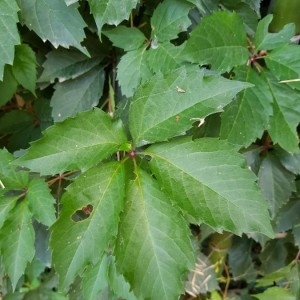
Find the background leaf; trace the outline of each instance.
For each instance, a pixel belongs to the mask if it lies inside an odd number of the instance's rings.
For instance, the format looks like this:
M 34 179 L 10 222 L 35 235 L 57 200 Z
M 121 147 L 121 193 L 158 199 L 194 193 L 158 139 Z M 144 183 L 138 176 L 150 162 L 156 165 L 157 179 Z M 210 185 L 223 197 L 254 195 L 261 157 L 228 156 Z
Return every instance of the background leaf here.
M 20 8 L 21 21 L 31 30 L 35 31 L 43 41 L 49 40 L 56 49 L 60 46 L 67 48 L 71 46 L 75 47 L 84 53 L 87 53 L 86 49 L 81 46 L 81 42 L 85 36 L 83 29 L 86 25 L 78 11 L 74 6 L 67 6 L 65 2 L 60 0 L 53 0 L 49 1 L 45 0 L 16 0 Z
M 51 127 L 45 131 L 43 138 L 33 143 L 29 151 L 23 156 L 15 161 L 16 164 L 20 164 L 29 168 L 42 174 L 54 174 L 75 169 L 86 170 L 103 159 L 117 151 L 121 145 L 127 141 L 123 128 L 120 122 L 113 122 L 109 116 L 99 109 L 81 113 L 76 118 L 66 120 Z
M 116 251 L 117 263 L 121 271 L 130 283 L 134 292 L 139 298 L 164 299 L 172 299 L 177 297 L 183 290 L 183 286 L 180 280 L 187 267 L 191 265 L 193 261 L 193 257 L 191 245 L 188 236 L 188 231 L 184 220 L 180 215 L 179 210 L 170 203 L 168 197 L 161 192 L 159 187 L 152 177 L 140 170 L 136 170 L 137 174 L 137 178 L 129 184 L 127 191 L 125 208 L 121 218 L 117 242 Z
M 17 13 L 19 9 L 15 2 L 10 0 L 3 0 L 0 4 L 0 42 L 1 40 L 0 47 L 0 81 L 4 80 L 3 79 L 4 68 L 5 64 L 13 65 L 14 55 L 14 46 L 19 44 L 20 40 L 17 28 L 18 17 Z
M 3 81 L 0 81 L 0 106 L 2 106 L 8 102 L 12 97 L 14 93 L 15 93 L 17 89 L 18 83 L 14 76 L 13 75 L 11 66 L 6 65 L 4 69 L 3 77 Z
M 211 138 L 204 138 L 200 140 L 192 141 L 188 137 L 173 142 L 154 145 L 144 152 L 152 157 L 150 164 L 151 169 L 162 186 L 164 191 L 169 194 L 171 198 L 190 218 L 191 222 L 199 224 L 203 222 L 217 231 L 227 230 L 239 235 L 245 232 L 260 232 L 268 236 L 272 236 L 272 230 L 270 225 L 266 202 L 262 197 L 254 183 L 255 178 L 251 172 L 241 167 L 244 162 L 234 146 L 226 142 Z

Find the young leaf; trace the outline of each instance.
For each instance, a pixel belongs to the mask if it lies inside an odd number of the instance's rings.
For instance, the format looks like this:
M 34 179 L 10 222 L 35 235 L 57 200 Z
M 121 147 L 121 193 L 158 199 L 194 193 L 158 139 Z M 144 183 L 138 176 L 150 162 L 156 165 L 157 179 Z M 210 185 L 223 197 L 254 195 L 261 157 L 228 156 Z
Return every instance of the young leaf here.
M 33 94 L 35 94 L 36 78 L 37 74 L 36 69 L 37 62 L 36 61 L 35 54 L 31 48 L 27 44 L 17 45 L 15 51 L 15 56 L 12 70 L 14 75 L 17 80 L 23 87 L 27 89 Z
M 28 262 L 31 262 L 34 256 L 34 231 L 31 220 L 31 214 L 27 206 L 26 201 L 20 201 L 11 212 L 0 232 L 0 247 L 3 265 L 5 270 L 9 276 L 10 280 L 11 280 L 13 289 L 15 289 L 19 279 L 24 273 Z
M 13 65 L 14 55 L 14 50 L 15 52 L 14 46 L 19 44 L 20 40 L 17 28 L 18 17 L 17 13 L 19 9 L 15 1 L 8 0 L 4 0 L 0 2 L 0 42 L 1 40 L 0 47 L 0 81 L 4 80 L 3 79 L 4 68 L 5 64 Z
M 55 86 L 55 91 L 53 95 L 51 100 L 52 112 L 52 117 L 55 122 L 62 121 L 68 117 L 74 117 L 77 113 L 91 109 L 97 105 L 99 101 L 99 99 L 102 95 L 105 76 L 103 68 L 96 67 L 88 72 L 72 80 L 68 80 L 61 83 L 57 83 Z
M 199 122 L 207 116 L 214 113 L 222 111 L 223 107 L 228 104 L 239 91 L 250 86 L 249 84 L 235 81 L 228 80 L 219 76 L 211 76 L 203 77 L 203 73 L 197 66 L 189 68 L 183 67 L 172 72 L 163 77 L 161 74 L 154 76 L 143 86 L 139 88 L 134 97 L 130 108 L 129 121 L 129 126 L 134 142 L 139 145 L 165 140 L 174 136 L 182 134 L 191 127 L 194 122 L 198 120 Z
M 291 37 L 293 37 L 295 33 L 295 25 L 293 24 L 289 24 L 285 25 L 283 29 L 280 32 L 276 33 L 269 33 L 268 30 L 270 24 L 273 18 L 272 14 L 267 16 L 261 20 L 258 24 L 254 40 L 253 42 L 257 51 L 260 50 L 271 50 L 284 45 L 290 42 Z
M 137 178 L 129 184 L 126 195 L 126 201 L 124 210 L 121 219 L 115 252 L 116 254 L 117 264 L 139 299 L 175 299 L 184 289 L 181 280 L 182 275 L 193 262 L 193 254 L 187 226 L 178 209 L 172 205 L 166 195 L 162 193 L 155 180 L 143 171 L 138 169 L 136 172 Z
M 188 14 L 192 6 L 192 5 L 182 0 L 166 0 L 158 5 L 151 18 L 152 36 L 157 38 L 159 42 L 169 41 L 177 38 L 179 33 L 186 30 L 191 24 Z
M 60 49 L 49 52 L 46 56 L 46 60 L 43 64 L 43 72 L 37 82 L 49 82 L 53 83 L 57 77 L 59 82 L 63 82 L 69 79 L 74 79 L 80 76 L 89 71 L 101 62 L 101 57 L 97 57 L 89 58 L 81 53 L 77 51 L 71 50 Z
M 292 192 L 296 190 L 295 183 L 295 175 L 286 170 L 280 163 L 273 154 L 268 154 L 263 160 L 260 167 L 258 175 L 259 179 L 259 185 L 263 194 L 269 203 L 269 209 L 271 213 L 271 217 L 274 218 L 277 214 L 280 208 L 288 201 L 290 196 Z
M 182 54 L 185 59 L 190 62 L 202 65 L 209 64 L 211 68 L 223 72 L 228 71 L 233 67 L 246 64 L 249 54 L 247 47 L 247 40 L 242 21 L 236 13 L 222 12 L 217 12 L 209 16 L 204 17 L 200 23 L 195 27 L 191 33 L 191 36 L 188 40 Z
M 60 46 L 68 48 L 72 45 L 87 55 L 86 49 L 82 47 L 80 43 L 84 39 L 85 35 L 83 30 L 86 25 L 78 11 L 74 6 L 67 6 L 65 2 L 60 0 L 53 0 L 49 1 L 45 0 L 16 0 L 20 8 L 20 14 L 22 23 L 26 25 L 30 30 L 34 30 L 43 41 L 49 40 L 56 49 Z
M 49 128 L 44 133 L 44 137 L 33 143 L 29 150 L 21 157 L 16 160 L 15 163 L 21 165 L 45 175 L 50 175 L 74 169 L 86 170 L 94 165 L 98 162 L 117 151 L 122 144 L 126 143 L 127 139 L 121 122 L 113 122 L 109 116 L 99 109 L 78 114 L 75 119 L 68 119 Z
M 124 55 L 122 57 L 118 65 L 118 69 L 117 78 L 121 87 L 122 94 L 127 97 L 131 97 L 134 93 L 139 84 L 144 82 L 152 76 L 152 74 L 147 63 L 147 57 L 146 46 L 136 50 L 130 51 Z
M 135 50 L 139 48 L 145 43 L 146 39 L 144 35 L 139 29 L 134 27 L 130 28 L 121 25 L 113 29 L 106 31 L 102 33 L 109 38 L 112 42 L 114 46 L 123 49 L 127 51 Z
M 272 106 L 272 97 L 267 83 L 262 76 L 251 68 L 246 66 L 235 69 L 235 79 L 254 84 L 255 86 L 242 91 L 237 96 L 225 109 L 224 113 L 222 113 L 221 133 L 221 137 L 232 143 L 244 146 L 249 146 L 256 138 L 260 138 L 267 127 L 269 118 L 272 114 L 273 111 Z
M 173 142 L 154 145 L 144 152 L 151 157 L 150 168 L 164 189 L 182 210 L 190 217 L 192 222 L 199 223 L 203 222 L 217 231 L 227 230 L 239 235 L 245 232 L 259 232 L 272 237 L 273 233 L 269 220 L 266 201 L 262 197 L 254 183 L 256 177 L 248 170 L 241 167 L 244 163 L 242 156 L 237 153 L 237 148 L 227 142 L 211 138 L 204 138 L 194 141 L 184 137 Z
M 135 8 L 138 2 L 137 0 L 125 0 L 121 2 L 121 4 L 119 0 L 88 0 L 90 5 L 91 12 L 94 16 L 95 22 L 96 22 L 99 34 L 100 35 L 102 28 L 104 24 L 117 25 L 129 17 L 131 10 Z
M 38 178 L 33 178 L 30 182 L 27 188 L 26 200 L 28 201 L 28 206 L 31 212 L 35 218 L 37 220 L 41 223 L 47 226 L 51 226 L 54 222 L 56 218 L 55 215 L 55 210 L 54 206 L 55 200 L 51 194 L 48 185 L 42 180 Z
M 53 251 L 53 262 L 56 270 L 59 274 L 61 288 L 62 286 L 65 290 L 89 263 L 96 264 L 102 256 L 112 238 L 117 234 L 119 215 L 123 207 L 124 188 L 125 184 L 124 173 L 124 168 L 122 163 L 111 162 L 92 168 L 83 174 L 67 187 L 67 192 L 63 195 L 62 202 L 63 208 L 58 220 L 52 227 L 51 244 Z

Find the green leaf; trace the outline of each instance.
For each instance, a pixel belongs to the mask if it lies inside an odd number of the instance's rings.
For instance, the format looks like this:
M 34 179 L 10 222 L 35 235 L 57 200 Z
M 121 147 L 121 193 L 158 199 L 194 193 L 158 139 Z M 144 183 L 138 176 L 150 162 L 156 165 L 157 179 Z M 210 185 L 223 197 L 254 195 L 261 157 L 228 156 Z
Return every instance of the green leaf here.
M 145 43 L 146 39 L 144 35 L 139 29 L 134 27 L 130 28 L 121 25 L 113 29 L 106 31 L 102 33 L 109 38 L 112 42 L 115 47 L 121 48 L 127 51 L 135 50 L 139 48 Z
M 34 256 L 34 232 L 31 220 L 31 214 L 27 206 L 26 201 L 22 201 L 12 210 L 0 232 L 0 247 L 3 265 L 11 281 L 13 289 L 15 289 L 19 279 L 24 273 L 28 262 L 31 262 Z
M 94 165 L 103 159 L 117 151 L 122 144 L 126 143 L 127 139 L 123 128 L 120 122 L 113 122 L 109 116 L 99 109 L 82 113 L 73 119 L 68 119 L 49 128 L 44 132 L 44 137 L 33 143 L 29 150 L 21 157 L 17 159 L 15 163 L 26 167 L 45 175 L 50 175 L 74 169 L 86 170 Z
M 60 0 L 53 0 L 49 1 L 45 0 L 16 0 L 20 8 L 20 15 L 22 23 L 26 25 L 30 30 L 34 30 L 37 35 L 44 41 L 49 40 L 56 49 L 60 46 L 67 48 L 71 46 L 75 47 L 87 55 L 86 49 L 82 47 L 80 43 L 84 39 L 85 35 L 83 30 L 86 25 L 77 9 L 73 6 L 67 6 L 65 2 Z
M 12 67 L 7 65 L 6 65 L 4 69 L 3 79 L 4 80 L 0 81 L 0 106 L 2 106 L 8 102 L 12 97 L 16 91 L 17 89 L 18 83 L 15 78 L 12 72 Z
M 187 226 L 178 209 L 172 205 L 166 195 L 162 193 L 155 180 L 143 171 L 138 169 L 136 172 L 137 178 L 129 184 L 127 189 L 125 209 L 121 217 L 121 221 L 119 227 L 116 249 L 117 264 L 139 299 L 174 299 L 180 295 L 184 289 L 181 281 L 181 277 L 193 263 L 193 254 Z
M 125 55 L 123 55 L 118 65 L 117 79 L 121 87 L 122 94 L 127 97 L 131 97 L 134 93 L 139 84 L 143 83 L 152 76 L 152 74 L 147 63 L 147 51 L 146 53 L 147 48 L 144 47 L 139 49 L 127 52 Z
M 138 2 L 137 0 L 123 0 L 121 4 L 119 0 L 88 0 L 90 7 L 91 12 L 94 16 L 95 22 L 96 22 L 99 34 L 100 35 L 102 28 L 104 24 L 117 25 L 123 21 L 124 19 L 128 19 L 130 14 L 131 10 L 135 8 Z
M 283 29 L 280 32 L 276 33 L 269 33 L 268 30 L 270 24 L 273 18 L 272 14 L 267 16 L 261 20 L 258 24 L 253 43 L 254 43 L 256 51 L 261 50 L 271 50 L 284 45 L 290 42 L 290 39 L 294 36 L 295 32 L 295 25 L 293 24 L 289 24 L 285 25 Z
M 55 86 L 55 91 L 53 95 L 51 100 L 52 112 L 52 117 L 55 122 L 62 121 L 68 117 L 74 117 L 77 113 L 91 109 L 97 105 L 102 94 L 103 90 L 105 75 L 103 68 L 96 67 L 88 72 L 72 80 L 68 80 L 61 83 L 57 83 Z
M 299 223 L 300 205 L 300 203 L 297 198 L 297 200 L 295 201 L 289 201 L 280 211 L 280 212 L 277 217 L 277 225 L 276 230 L 279 232 L 284 232 L 289 230 Z
M 292 192 L 296 190 L 295 182 L 295 175 L 286 170 L 280 163 L 276 157 L 270 153 L 262 159 L 262 162 L 258 173 L 259 181 L 259 185 L 263 194 L 268 201 L 269 205 L 269 209 L 271 213 L 271 217 L 274 218 L 282 206 L 287 203 Z
M 281 149 L 276 149 L 276 155 L 279 159 L 281 163 L 286 169 L 295 174 L 300 174 L 300 153 L 295 153 L 291 154 Z
M 186 30 L 191 24 L 188 14 L 192 6 L 192 5 L 182 0 L 166 0 L 158 5 L 152 16 L 151 20 L 152 36 L 156 38 L 160 42 L 169 41 L 177 38 L 179 33 Z
M 34 178 L 29 183 L 27 192 L 26 197 L 27 202 L 28 200 L 28 206 L 31 212 L 36 219 L 41 223 L 47 226 L 51 226 L 54 222 L 56 218 L 55 214 L 55 210 L 54 203 L 55 205 L 55 200 L 51 194 L 48 185 L 42 180 L 38 178 Z
M 14 62 L 12 70 L 14 75 L 16 79 L 23 87 L 27 89 L 33 94 L 35 94 L 36 79 L 37 75 L 36 68 L 37 63 L 36 61 L 35 54 L 31 48 L 27 44 L 24 44 L 16 46 Z
M 276 82 L 276 80 L 267 74 L 267 79 L 269 86 L 271 92 L 273 97 L 273 114 L 270 118 L 269 123 L 269 132 L 273 142 L 278 144 L 284 149 L 289 152 L 299 152 L 298 142 L 299 144 L 299 138 L 296 129 L 299 123 L 299 114 L 300 110 L 299 93 L 289 87 Z
M 222 113 L 221 133 L 221 137 L 228 140 L 229 142 L 245 146 L 249 146 L 255 139 L 261 137 L 268 124 L 269 117 L 272 113 L 272 96 L 269 90 L 269 88 L 264 78 L 251 68 L 247 67 L 241 67 L 236 69 L 235 70 L 235 79 L 254 84 L 255 86 L 242 91 L 237 96 L 225 109 L 224 113 Z
M 10 111 L 9 111 L 1 117 L 0 118 L 1 121 L 0 126 L 0 135 L 6 135 L 11 134 L 17 132 L 21 130 L 25 127 L 30 127 L 30 125 L 32 125 L 34 121 L 33 117 L 29 113 L 24 110 L 12 110 Z
M 192 222 L 199 224 L 203 222 L 219 232 L 223 230 L 230 231 L 238 235 L 251 232 L 260 232 L 268 236 L 274 236 L 270 225 L 266 202 L 262 197 L 255 183 L 255 176 L 244 166 L 245 162 L 242 156 L 237 153 L 237 147 L 214 138 L 204 138 L 194 141 L 184 137 L 173 142 L 154 145 L 144 152 L 152 157 L 150 167 L 163 189 L 190 218 Z
M 119 216 L 120 212 L 123 208 L 124 186 L 124 168 L 122 163 L 112 162 L 92 168 L 83 174 L 67 187 L 67 192 L 63 195 L 62 202 L 63 208 L 59 218 L 52 228 L 51 243 L 51 247 L 53 250 L 53 262 L 56 270 L 59 274 L 60 278 L 60 285 L 65 289 L 71 284 L 77 275 L 90 263 L 97 263 L 111 240 L 117 233 Z
M 49 82 L 53 83 L 57 77 L 59 82 L 63 82 L 69 79 L 74 79 L 80 76 L 89 71 L 93 68 L 100 63 L 101 59 L 100 57 L 89 58 L 81 53 L 77 51 L 71 50 L 60 49 L 49 52 L 46 56 L 46 60 L 43 64 L 43 72 L 37 82 Z
M 269 299 L 276 300 L 296 300 L 295 296 L 293 295 L 287 290 L 283 288 L 279 287 L 269 287 L 264 293 L 260 294 L 255 294 L 255 298 L 259 299 L 260 300 L 271 300 Z
M 300 297 L 300 267 L 298 262 L 296 261 L 291 267 L 291 269 L 288 275 L 289 275 L 290 283 L 290 288 L 292 292 L 296 297 L 296 299 L 299 299 Z
M 6 149 L 0 149 L 0 178 L 2 185 L 1 184 L 2 189 L 3 187 L 7 189 L 22 189 L 26 187 L 29 179 L 28 172 L 15 169 L 17 168 L 9 163 L 15 160 L 14 159 L 13 155 L 9 153 Z
M 0 3 L 0 42 L 1 40 L 0 47 L 0 81 L 3 80 L 5 64 L 13 64 L 14 57 L 14 53 L 15 49 L 14 46 L 19 44 L 20 40 L 17 27 L 18 17 L 17 13 L 19 9 L 15 1 L 7 0 L 2 0 Z
M 20 195 L 13 195 L 9 196 L 9 194 L 10 192 L 5 189 L 0 189 L 0 228 L 2 227 L 5 221 L 9 215 L 10 211 L 14 208 L 17 202 L 20 197 Z
M 209 64 L 211 68 L 222 72 L 229 71 L 233 67 L 246 64 L 249 54 L 247 47 L 247 40 L 242 21 L 236 13 L 222 12 L 217 12 L 209 16 L 203 18 L 199 24 L 195 27 L 191 33 L 191 36 L 188 40 L 182 54 L 185 59 L 190 62 L 202 65 Z
M 250 86 L 249 84 L 225 79 L 219 76 L 211 76 L 203 77 L 203 72 L 199 70 L 197 66 L 190 68 L 180 68 L 163 77 L 161 74 L 154 76 L 143 86 L 139 88 L 134 97 L 130 109 L 130 119 L 129 126 L 135 144 L 140 145 L 158 141 L 162 141 L 177 135 L 184 134 L 187 129 L 191 128 L 193 123 L 202 119 L 211 114 L 222 111 L 223 107 L 228 104 L 237 93 L 243 89 Z

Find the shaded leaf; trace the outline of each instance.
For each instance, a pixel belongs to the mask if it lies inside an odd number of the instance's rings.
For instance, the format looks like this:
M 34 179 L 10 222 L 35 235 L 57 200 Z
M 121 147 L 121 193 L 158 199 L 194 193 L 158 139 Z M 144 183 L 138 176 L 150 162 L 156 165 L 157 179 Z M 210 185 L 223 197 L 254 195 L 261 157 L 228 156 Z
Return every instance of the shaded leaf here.
M 247 67 L 243 67 L 235 69 L 235 79 L 248 82 L 254 84 L 254 87 L 249 88 L 242 91 L 237 96 L 225 109 L 224 113 L 222 113 L 221 133 L 221 137 L 233 143 L 245 146 L 249 146 L 256 138 L 260 138 L 267 127 L 269 118 L 272 114 L 272 97 L 267 84 L 263 77 L 251 68 Z
M 133 27 L 131 28 L 121 25 L 113 29 L 106 31 L 102 33 L 109 38 L 112 42 L 115 47 L 121 48 L 127 51 L 135 50 L 142 46 L 145 42 L 146 38 L 142 32 L 137 28 Z
M 289 153 L 281 149 L 276 149 L 276 155 L 279 159 L 281 163 L 286 169 L 295 174 L 300 174 L 300 153 Z
M 60 0 L 53 0 L 49 1 L 45 0 L 16 0 L 20 8 L 20 14 L 22 23 L 26 25 L 30 30 L 34 30 L 39 37 L 44 41 L 49 40 L 56 49 L 60 46 L 67 48 L 74 46 L 84 53 L 87 53 L 86 49 L 82 47 L 80 43 L 84 39 L 85 35 L 83 30 L 86 25 L 78 11 L 74 6 L 67 6 L 65 2 Z
M 3 81 L 0 81 L 0 106 L 2 106 L 8 102 L 12 97 L 16 91 L 17 89 L 18 83 L 15 78 L 12 72 L 12 67 L 7 65 L 6 65 L 4 69 L 3 77 Z
M 73 80 L 68 80 L 61 83 L 57 83 L 55 86 L 55 91 L 53 95 L 51 100 L 52 112 L 52 117 L 55 122 L 62 121 L 68 117 L 73 117 L 78 113 L 84 111 L 89 110 L 98 105 L 99 99 L 102 95 L 104 83 L 105 75 L 103 68 L 96 67 Z
M 189 11 L 193 6 L 185 1 L 181 0 L 166 0 L 159 4 L 153 14 L 151 20 L 152 36 L 158 39 L 159 42 L 169 41 L 176 38 L 180 32 L 185 31 L 192 24 L 188 16 Z
M 13 64 L 14 57 L 14 53 L 15 49 L 14 46 L 19 44 L 20 40 L 17 27 L 18 17 L 17 13 L 19 9 L 15 1 L 8 0 L 4 0 L 0 2 L 0 42 L 1 40 L 0 47 L 0 81 L 4 80 L 3 79 L 4 73 L 4 68 L 5 64 Z M 1 105 L 1 99 L 0 102 Z
M 44 132 L 44 137 L 33 143 L 29 150 L 21 157 L 17 159 L 15 163 L 29 168 L 42 174 L 48 174 L 50 175 L 74 169 L 86 170 L 94 165 L 103 159 L 117 151 L 123 143 L 126 143 L 127 139 L 123 128 L 120 122 L 113 122 L 109 116 L 99 109 L 82 113 L 73 119 L 68 119 L 49 128 Z
M 73 281 L 77 275 L 81 273 L 85 266 L 91 263 L 96 264 L 103 254 L 112 238 L 117 234 L 119 216 L 120 212 L 123 208 L 124 186 L 124 169 L 122 163 L 111 162 L 92 168 L 83 174 L 67 187 L 67 192 L 63 194 L 62 202 L 63 208 L 58 220 L 52 227 L 51 244 L 53 251 L 53 262 L 56 270 L 59 274 L 60 280 L 60 286 L 66 289 Z M 90 207 L 89 211 L 84 209 Z
M 46 60 L 43 64 L 43 71 L 38 81 L 41 82 L 49 82 L 53 83 L 57 77 L 59 82 L 63 82 L 69 79 L 74 79 L 80 76 L 89 71 L 94 67 L 100 63 L 101 59 L 100 57 L 89 58 L 81 53 L 77 51 L 71 50 L 60 49 L 49 52 L 46 56 Z
M 298 262 L 295 262 L 291 267 L 290 273 L 288 274 L 289 276 L 290 284 L 290 288 L 292 292 L 296 297 L 296 299 L 300 298 L 300 267 Z
M 27 192 L 26 197 L 27 202 L 28 200 L 28 206 L 31 212 L 36 219 L 41 223 L 50 227 L 54 222 L 56 218 L 55 213 L 55 207 L 54 209 L 55 200 L 51 194 L 48 185 L 42 180 L 38 178 L 34 178 L 29 183 Z
M 276 216 L 281 207 L 286 203 L 287 203 L 292 192 L 296 190 L 294 181 L 295 179 L 295 175 L 286 170 L 280 163 L 276 157 L 270 153 L 263 159 L 258 173 L 259 181 L 259 185 L 262 193 L 268 201 L 270 213 L 272 218 Z
M 138 2 L 137 0 L 125 0 L 121 2 L 118 0 L 88 0 L 90 6 L 91 12 L 94 16 L 95 21 L 97 25 L 98 31 L 100 34 L 104 24 L 117 25 L 123 21 L 124 19 L 128 19 L 130 14 L 131 10 L 135 8 Z
M 249 54 L 247 47 L 247 40 L 242 21 L 236 13 L 222 12 L 217 12 L 209 16 L 204 17 L 200 23 L 194 28 L 183 52 L 183 56 L 188 62 L 197 63 L 201 65 L 210 64 L 211 68 L 222 72 L 229 71 L 232 67 L 246 64 Z
M 249 87 L 249 84 L 230 80 L 217 76 L 211 76 L 203 77 L 203 72 L 199 71 L 198 67 L 186 68 L 182 67 L 164 76 L 160 74 L 151 78 L 144 86 L 140 87 L 133 98 L 130 110 L 129 126 L 134 142 L 139 145 L 165 140 L 174 136 L 184 134 L 192 125 L 195 121 L 201 122 L 202 119 L 211 114 L 222 111 L 223 107 L 230 102 L 235 95 L 243 89 Z
M 0 247 L 3 265 L 11 281 L 13 289 L 15 289 L 19 279 L 24 274 L 27 263 L 33 259 L 34 255 L 34 231 L 31 222 L 31 214 L 27 206 L 26 201 L 22 201 L 11 211 L 0 232 Z
M 134 93 L 139 84 L 143 83 L 152 76 L 152 74 L 147 63 L 147 56 L 146 47 L 144 47 L 139 49 L 127 52 L 125 55 L 123 55 L 118 65 L 118 69 L 117 78 L 121 87 L 122 94 L 127 97 L 131 97 Z
M 300 211 L 300 202 L 298 201 L 290 201 L 280 210 L 280 214 L 278 214 L 277 221 L 277 225 L 276 229 L 278 232 L 282 232 L 287 231 L 293 228 L 295 225 L 300 223 L 300 217 L 299 219 Z
M 151 169 L 161 184 L 164 190 L 190 218 L 192 222 L 199 224 L 203 222 L 217 231 L 227 230 L 239 235 L 245 232 L 260 232 L 271 237 L 273 233 L 270 225 L 266 202 L 262 197 L 255 183 L 255 176 L 244 167 L 244 159 L 237 152 L 237 148 L 227 142 L 212 138 L 204 138 L 194 141 L 184 137 L 173 142 L 154 145 L 144 152 L 152 157 L 150 164 Z
M 284 26 L 284 28 L 280 31 L 276 33 L 269 33 L 268 29 L 273 17 L 272 15 L 268 15 L 262 19 L 258 24 L 253 43 L 254 43 L 256 51 L 257 50 L 271 50 L 277 48 L 286 44 L 290 42 L 290 39 L 294 36 L 295 32 L 295 25 L 293 24 L 289 24 Z
M 141 170 L 136 170 L 137 178 L 129 184 L 126 195 L 126 203 L 119 227 L 116 249 L 117 264 L 128 281 L 137 297 L 143 299 L 147 298 L 152 299 L 172 299 L 177 297 L 183 292 L 184 288 L 181 282 L 181 277 L 193 261 L 193 253 L 190 241 L 188 237 L 188 229 L 185 220 L 182 218 L 178 209 L 170 203 L 168 198 L 161 191 L 155 180 Z

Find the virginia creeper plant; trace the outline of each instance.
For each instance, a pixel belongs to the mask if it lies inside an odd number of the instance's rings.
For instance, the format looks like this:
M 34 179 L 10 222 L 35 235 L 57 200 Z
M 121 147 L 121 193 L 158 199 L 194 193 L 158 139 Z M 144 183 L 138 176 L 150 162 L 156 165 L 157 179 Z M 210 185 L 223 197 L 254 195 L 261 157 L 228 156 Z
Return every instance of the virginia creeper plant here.
M 274 16 L 265 13 L 268 4 L 259 1 L 145 0 L 0 0 L 0 7 L 0 218 L 0 290 L 5 299 L 194 299 L 300 299 L 300 270 L 299 266 L 300 226 L 299 176 L 300 170 L 299 137 L 300 105 L 300 51 L 294 23 L 282 25 L 277 32 L 268 32 Z

